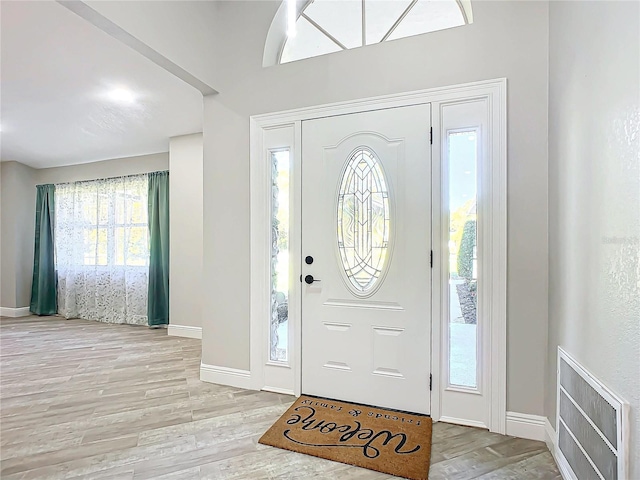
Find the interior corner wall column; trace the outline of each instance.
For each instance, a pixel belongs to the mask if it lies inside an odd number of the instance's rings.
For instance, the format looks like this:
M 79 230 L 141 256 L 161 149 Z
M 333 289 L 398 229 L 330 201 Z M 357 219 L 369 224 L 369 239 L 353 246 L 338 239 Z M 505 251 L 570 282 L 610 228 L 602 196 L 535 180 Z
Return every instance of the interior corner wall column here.
M 23 164 L 13 161 L 0 162 L 1 178 L 1 201 L 2 207 L 1 216 L 1 270 L 2 286 L 0 296 L 0 307 L 14 311 L 18 310 L 28 311 L 30 301 L 34 253 L 34 224 L 36 192 L 35 170 Z
M 225 105 L 219 96 L 204 96 L 203 134 L 203 176 L 206 187 L 203 192 L 203 230 L 204 234 L 203 271 L 203 284 L 206 290 L 202 296 L 202 363 L 207 366 L 220 367 L 218 371 L 232 372 L 235 380 L 249 374 L 250 364 L 250 282 L 251 268 L 250 245 L 249 131 L 249 122 L 247 117 Z
M 171 320 L 169 328 L 170 335 L 201 338 L 202 310 L 203 228 L 203 139 L 202 132 L 189 135 L 173 137 L 169 141 L 170 187 L 170 278 L 171 284 L 170 288 L 169 315 Z

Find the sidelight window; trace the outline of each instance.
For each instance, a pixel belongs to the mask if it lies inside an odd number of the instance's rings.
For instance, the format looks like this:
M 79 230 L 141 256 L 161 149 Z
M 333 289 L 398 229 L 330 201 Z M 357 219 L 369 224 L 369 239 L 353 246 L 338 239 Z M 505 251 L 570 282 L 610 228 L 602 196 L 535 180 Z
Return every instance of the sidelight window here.
M 290 210 L 289 188 L 290 176 L 290 154 L 289 150 L 271 152 L 271 205 L 272 239 L 271 248 L 272 253 L 271 270 L 271 313 L 270 352 L 269 357 L 270 361 L 284 362 L 288 361 L 288 332 L 289 310 L 289 232 Z
M 477 306 L 478 277 L 477 272 L 477 162 L 478 136 L 476 130 L 449 132 L 447 136 L 448 144 L 449 238 L 449 365 L 449 384 L 473 389 L 477 388 L 477 327 L 478 323 Z

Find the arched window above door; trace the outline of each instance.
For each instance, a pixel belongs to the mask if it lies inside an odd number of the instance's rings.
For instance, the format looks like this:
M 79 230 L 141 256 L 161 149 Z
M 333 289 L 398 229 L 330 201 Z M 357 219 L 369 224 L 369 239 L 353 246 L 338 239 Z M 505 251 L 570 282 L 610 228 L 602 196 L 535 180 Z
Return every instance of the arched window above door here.
M 264 65 L 285 63 L 335 52 L 464 25 L 472 22 L 470 0 L 312 0 L 301 6 L 297 1 L 294 35 L 285 36 L 284 30 L 278 40 L 274 32 L 270 30 L 265 49 Z M 284 0 L 270 29 L 281 28 L 286 22 L 288 2 L 296 0 Z M 267 58 L 268 52 L 274 53 L 275 45 L 269 46 L 269 42 L 279 41 L 277 58 L 271 60 Z

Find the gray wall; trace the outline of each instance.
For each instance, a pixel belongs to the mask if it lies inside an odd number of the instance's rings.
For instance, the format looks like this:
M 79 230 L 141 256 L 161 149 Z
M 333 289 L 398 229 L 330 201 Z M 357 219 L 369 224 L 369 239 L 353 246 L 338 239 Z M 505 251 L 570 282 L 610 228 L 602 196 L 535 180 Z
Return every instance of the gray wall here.
M 2 246 L 3 244 L 2 240 L 3 222 L 3 218 L 1 214 L 2 212 L 2 173 L 1 162 L 0 165 L 0 306 L 3 305 L 3 294 L 2 296 L 3 288 L 3 280 L 2 282 L 3 277 L 2 270 L 4 261 L 3 256 Z
M 203 286 L 202 281 L 203 223 L 203 137 L 201 133 L 170 138 L 170 277 L 171 281 L 170 296 L 170 321 L 173 326 L 201 327 Z
M 2 226 L 1 233 L 1 272 L 2 282 L 0 306 L 12 308 L 26 307 L 30 304 L 35 224 L 35 186 L 39 184 L 54 183 L 61 183 L 151 172 L 169 169 L 169 153 L 149 155 L 117 159 L 85 164 L 44 169 L 33 169 L 21 163 L 12 161 L 0 163 L 1 173 L 1 209 L 0 213 Z
M 550 6 L 549 145 L 549 234 L 550 246 L 549 343 L 546 385 L 545 412 L 553 426 L 556 418 L 556 365 L 557 345 L 561 346 L 601 381 L 631 404 L 631 443 L 632 469 L 628 478 L 640 479 L 640 296 L 640 2 L 565 2 L 553 1 Z
M 0 306 L 8 308 L 18 308 L 30 306 L 31 284 L 33 269 L 33 247 L 34 249 L 36 183 L 35 176 L 36 170 L 15 161 L 0 162 L 1 178 L 0 194 L 1 198 L 1 260 L 0 271 L 1 281 Z
M 268 68 L 262 68 L 263 48 L 268 29 L 279 3 L 272 1 L 217 2 L 215 30 L 218 38 L 206 60 L 212 69 L 208 78 L 216 78 L 215 88 L 222 93 L 205 99 L 204 134 L 204 284 L 209 292 L 203 299 L 203 363 L 249 370 L 250 355 L 249 344 L 250 215 L 249 208 L 249 115 L 305 106 L 501 77 L 508 78 L 508 198 L 508 410 L 543 415 L 544 374 L 547 346 L 548 253 L 547 232 L 547 116 L 548 2 L 474 2 L 474 24 Z

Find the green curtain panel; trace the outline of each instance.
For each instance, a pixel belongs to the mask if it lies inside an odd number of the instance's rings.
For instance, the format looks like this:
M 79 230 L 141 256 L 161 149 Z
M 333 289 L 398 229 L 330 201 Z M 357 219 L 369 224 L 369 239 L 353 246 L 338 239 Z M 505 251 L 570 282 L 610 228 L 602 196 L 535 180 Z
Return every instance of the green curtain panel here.
M 38 315 L 53 315 L 57 313 L 57 286 L 54 251 L 55 190 L 55 186 L 51 184 L 37 186 L 34 258 L 34 264 L 30 308 L 31 312 Z
M 148 292 L 148 304 L 147 313 L 149 326 L 164 325 L 169 323 L 169 172 L 149 172 L 148 199 L 148 216 L 150 239 L 149 283 Z

